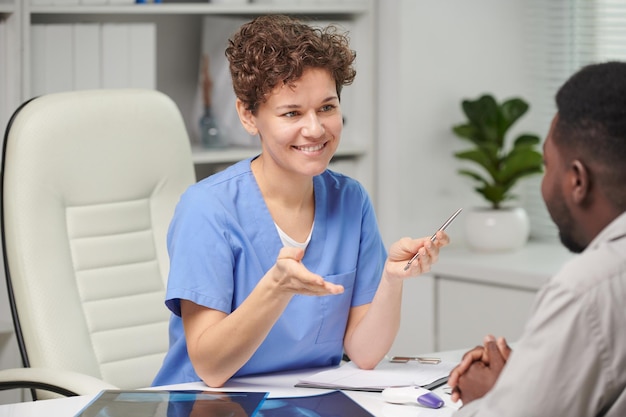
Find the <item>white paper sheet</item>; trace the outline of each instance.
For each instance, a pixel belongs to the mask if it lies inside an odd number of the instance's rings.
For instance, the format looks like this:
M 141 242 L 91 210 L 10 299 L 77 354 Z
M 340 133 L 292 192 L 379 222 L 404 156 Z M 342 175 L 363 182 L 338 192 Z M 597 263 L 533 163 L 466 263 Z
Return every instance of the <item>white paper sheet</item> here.
M 408 386 L 413 385 L 426 386 L 434 382 L 447 377 L 456 364 L 452 362 L 442 362 L 438 364 L 423 364 L 416 361 L 404 363 L 392 363 L 384 359 L 372 370 L 361 370 L 352 362 L 346 363 L 337 368 L 320 372 L 301 380 L 298 386 L 302 386 L 362 390 L 381 390 L 390 386 Z

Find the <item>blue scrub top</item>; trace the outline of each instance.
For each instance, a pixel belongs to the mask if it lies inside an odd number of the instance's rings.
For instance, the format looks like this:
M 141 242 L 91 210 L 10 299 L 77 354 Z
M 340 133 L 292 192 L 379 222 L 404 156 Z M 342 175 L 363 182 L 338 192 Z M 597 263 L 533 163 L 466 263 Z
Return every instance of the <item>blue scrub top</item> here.
M 170 346 L 162 367 L 152 385 L 164 385 L 199 381 L 188 356 L 180 312 L 180 300 L 185 299 L 206 307 L 230 313 L 244 301 L 267 271 L 274 265 L 282 243 L 250 167 L 251 158 L 236 164 L 191 186 L 183 195 L 176 209 L 168 234 L 170 269 L 165 303 L 172 312 L 170 323 Z M 357 181 L 341 174 L 327 170 L 314 178 L 315 212 L 313 233 L 302 262 L 309 270 L 322 276 L 327 281 L 343 285 L 345 290 L 341 295 L 315 296 L 295 295 L 256 352 L 235 376 L 335 365 L 340 362 L 343 351 L 343 340 L 350 308 L 371 302 L 378 286 L 387 254 L 379 232 L 373 207 L 366 191 Z

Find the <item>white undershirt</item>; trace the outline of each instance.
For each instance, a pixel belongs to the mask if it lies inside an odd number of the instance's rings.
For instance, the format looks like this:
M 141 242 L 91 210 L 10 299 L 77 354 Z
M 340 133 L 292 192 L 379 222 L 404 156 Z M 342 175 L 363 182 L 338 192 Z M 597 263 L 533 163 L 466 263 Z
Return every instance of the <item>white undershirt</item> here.
M 279 234 L 282 243 L 284 247 L 293 247 L 300 248 L 305 250 L 309 243 L 311 239 L 314 223 L 309 234 L 305 242 L 301 243 L 296 241 L 290 237 L 275 223 L 275 226 Z

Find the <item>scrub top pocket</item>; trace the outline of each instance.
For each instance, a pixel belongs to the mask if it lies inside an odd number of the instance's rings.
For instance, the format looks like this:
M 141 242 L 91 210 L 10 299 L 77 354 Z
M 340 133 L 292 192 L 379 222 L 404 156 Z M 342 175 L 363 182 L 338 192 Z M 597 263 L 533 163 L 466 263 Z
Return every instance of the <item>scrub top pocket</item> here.
M 337 295 L 329 295 L 319 297 L 320 307 L 322 314 L 322 320 L 320 330 L 316 339 L 317 344 L 324 343 L 342 341 L 344 336 L 353 293 L 356 270 L 347 273 L 325 276 L 324 279 L 329 282 L 336 284 L 343 285 L 344 289 L 344 293 Z

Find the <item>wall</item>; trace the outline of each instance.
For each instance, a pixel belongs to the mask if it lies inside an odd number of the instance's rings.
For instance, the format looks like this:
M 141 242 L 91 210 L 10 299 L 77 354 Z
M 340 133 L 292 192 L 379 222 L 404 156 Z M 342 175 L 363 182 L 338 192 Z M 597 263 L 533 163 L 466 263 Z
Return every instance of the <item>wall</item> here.
M 385 243 L 390 244 L 406 234 L 415 237 L 430 235 L 456 208 L 482 205 L 469 179 L 461 178 L 456 172 L 459 166 L 452 153 L 463 148 L 463 143 L 451 133 L 451 126 L 463 120 L 460 104 L 461 98 L 473 98 L 490 91 L 499 99 L 517 95 L 527 96 L 530 90 L 524 63 L 524 2 L 520 0 L 502 2 L 498 0 L 418 0 L 386 0 L 379 2 L 379 114 L 377 212 Z M 399 354 L 426 352 L 432 350 L 432 279 L 421 277 L 422 281 L 405 286 L 405 300 L 401 333 L 393 350 Z M 454 243 L 463 241 L 462 215 L 448 230 Z M 518 130 L 528 127 L 532 120 L 530 114 L 519 122 Z
M 526 95 L 529 90 L 524 68 L 523 9 L 523 1 L 474 0 L 470 2 L 462 0 L 439 1 L 435 0 L 393 0 L 380 3 L 380 55 L 379 81 L 380 110 L 378 152 L 378 213 L 385 239 L 390 242 L 403 235 L 428 235 L 458 207 L 483 204 L 472 190 L 472 183 L 455 172 L 460 167 L 452 153 L 463 148 L 463 143 L 451 133 L 451 126 L 463 120 L 460 104 L 461 98 L 474 98 L 484 92 L 492 92 L 500 99 L 514 95 Z M 462 238 L 462 227 L 450 228 L 453 238 Z M 529 123 L 530 117 L 520 121 L 520 129 Z

